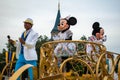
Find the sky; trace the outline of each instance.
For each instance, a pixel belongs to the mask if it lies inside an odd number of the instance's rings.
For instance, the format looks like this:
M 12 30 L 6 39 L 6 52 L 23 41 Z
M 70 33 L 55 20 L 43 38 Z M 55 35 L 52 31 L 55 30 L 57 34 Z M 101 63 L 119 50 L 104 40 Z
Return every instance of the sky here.
M 51 37 L 51 33 L 50 33 L 54 25 L 58 9 L 58 2 L 60 2 L 60 7 L 61 17 L 63 18 L 70 15 L 71 16 L 73 16 L 77 18 L 77 23 L 75 26 L 71 26 L 70 30 L 73 32 L 73 40 L 78 40 L 84 35 L 87 37 L 91 36 L 92 30 L 92 24 L 97 21 L 98 22 L 99 22 L 101 27 L 103 27 L 107 36 L 107 40 L 104 44 L 106 47 L 108 51 L 117 52 L 115 53 L 120 53 L 120 44 L 119 40 L 120 36 L 120 0 L 0 0 L 0 43 L 0 51 L 1 53 L 3 48 L 7 49 L 5 44 L 8 42 L 7 35 L 10 35 L 12 39 L 17 40 L 20 36 L 21 34 L 24 30 L 24 26 L 23 21 L 27 18 L 32 18 L 34 23 L 33 28 L 35 31 L 39 33 L 39 35 L 46 35 L 50 38 Z

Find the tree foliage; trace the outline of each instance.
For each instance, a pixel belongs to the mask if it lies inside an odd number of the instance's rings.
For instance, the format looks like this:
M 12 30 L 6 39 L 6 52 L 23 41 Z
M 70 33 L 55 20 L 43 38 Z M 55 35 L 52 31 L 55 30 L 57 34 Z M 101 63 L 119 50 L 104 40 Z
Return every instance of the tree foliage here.
M 39 64 L 40 56 L 40 48 L 42 45 L 43 44 L 46 42 L 50 41 L 50 40 L 45 34 L 44 36 L 40 35 L 38 38 L 38 40 L 36 44 L 36 49 L 38 57 L 38 62 Z
M 84 35 L 79 39 L 81 40 L 85 40 L 86 42 L 87 38 L 85 35 Z

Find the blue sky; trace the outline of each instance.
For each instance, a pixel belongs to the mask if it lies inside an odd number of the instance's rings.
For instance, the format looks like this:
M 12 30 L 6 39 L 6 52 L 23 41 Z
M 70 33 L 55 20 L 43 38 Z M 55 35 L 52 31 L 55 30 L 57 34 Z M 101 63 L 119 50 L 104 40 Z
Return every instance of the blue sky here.
M 58 1 L 60 1 L 60 5 L 61 17 L 65 17 L 69 15 L 76 17 L 78 22 L 75 26 L 71 26 L 70 30 L 71 29 L 73 33 L 73 39 L 76 40 L 81 39 L 79 38 L 83 35 L 87 36 L 91 36 L 92 28 L 92 24 L 96 21 L 100 22 L 100 26 L 104 28 L 105 29 L 105 33 L 107 36 L 107 42 L 105 42 L 105 45 L 109 51 L 120 53 L 120 45 L 119 41 L 120 35 L 120 11 L 120 0 L 0 0 L 0 33 L 1 31 L 0 38 L 0 53 L 5 46 L 6 48 L 5 43 L 7 43 L 7 35 L 9 35 L 14 39 L 18 39 L 24 29 L 23 25 L 23 21 L 28 17 L 33 19 L 34 23 L 33 29 L 39 33 L 39 35 L 47 35 L 49 38 L 51 35 L 50 33 L 54 25 L 57 13 L 58 7 Z

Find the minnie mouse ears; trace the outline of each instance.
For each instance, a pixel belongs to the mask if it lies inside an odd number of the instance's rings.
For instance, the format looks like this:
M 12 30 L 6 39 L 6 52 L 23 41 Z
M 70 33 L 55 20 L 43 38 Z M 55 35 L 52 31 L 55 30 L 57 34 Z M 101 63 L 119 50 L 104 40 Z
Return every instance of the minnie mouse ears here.
M 65 19 L 66 19 L 69 25 L 75 25 L 77 23 L 77 19 L 74 17 L 67 16 Z
M 95 34 L 101 31 L 99 30 L 103 28 L 102 27 L 101 28 L 99 22 L 94 22 L 92 26 L 93 30 L 92 35 L 97 35 Z
M 75 25 L 77 23 L 77 19 L 74 17 L 70 17 L 68 21 L 68 24 L 71 25 Z
M 95 30 L 100 28 L 100 26 L 99 22 L 95 22 L 94 24 L 93 22 L 92 28 Z

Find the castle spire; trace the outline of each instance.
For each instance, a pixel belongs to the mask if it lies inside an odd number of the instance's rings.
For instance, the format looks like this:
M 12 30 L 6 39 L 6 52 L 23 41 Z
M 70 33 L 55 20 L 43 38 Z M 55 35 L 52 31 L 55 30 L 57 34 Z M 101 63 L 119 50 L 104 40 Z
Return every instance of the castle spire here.
M 57 28 L 58 24 L 59 24 L 61 15 L 60 12 L 60 0 L 58 3 L 58 10 L 55 23 L 53 28 L 51 32 L 51 39 L 52 37 L 53 36 L 59 32 Z

